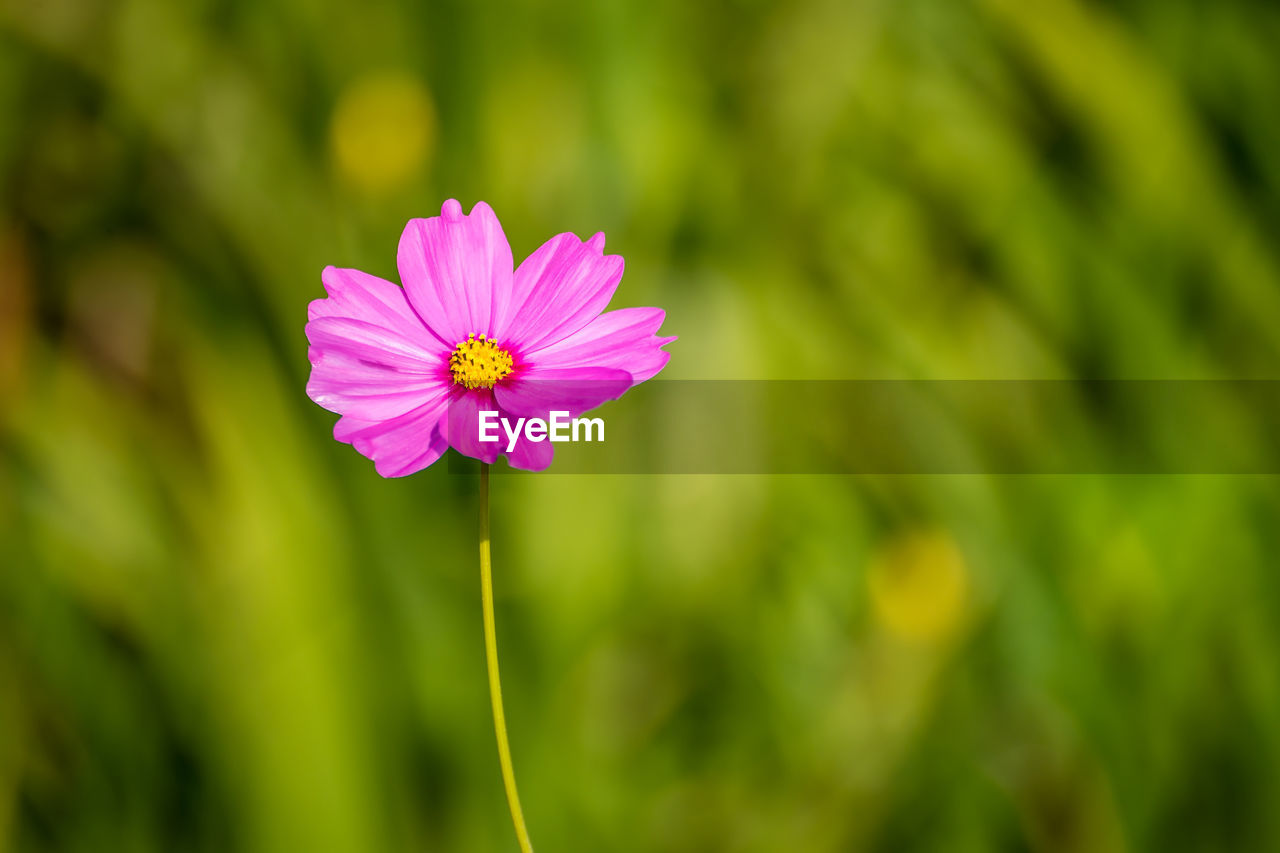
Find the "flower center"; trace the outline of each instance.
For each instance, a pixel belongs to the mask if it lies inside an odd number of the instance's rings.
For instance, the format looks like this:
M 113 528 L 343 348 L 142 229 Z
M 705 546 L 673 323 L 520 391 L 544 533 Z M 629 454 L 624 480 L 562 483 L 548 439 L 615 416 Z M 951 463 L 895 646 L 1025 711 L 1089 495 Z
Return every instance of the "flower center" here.
M 454 384 L 462 385 L 468 389 L 485 388 L 492 388 L 495 383 L 513 371 L 513 360 L 510 353 L 482 334 L 478 338 L 473 334 L 469 334 L 467 340 L 459 343 L 450 358 L 449 365 Z

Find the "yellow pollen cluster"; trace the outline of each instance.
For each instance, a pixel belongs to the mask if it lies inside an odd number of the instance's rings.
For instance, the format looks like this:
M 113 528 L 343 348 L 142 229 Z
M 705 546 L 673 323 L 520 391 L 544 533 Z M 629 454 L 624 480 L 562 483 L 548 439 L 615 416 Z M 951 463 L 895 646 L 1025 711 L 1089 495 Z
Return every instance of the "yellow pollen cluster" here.
M 449 365 L 454 383 L 470 389 L 481 388 L 492 388 L 496 382 L 511 373 L 513 368 L 513 359 L 509 352 L 497 346 L 496 342 L 482 334 L 478 338 L 473 334 L 469 334 L 467 340 L 458 344 L 450 359 Z

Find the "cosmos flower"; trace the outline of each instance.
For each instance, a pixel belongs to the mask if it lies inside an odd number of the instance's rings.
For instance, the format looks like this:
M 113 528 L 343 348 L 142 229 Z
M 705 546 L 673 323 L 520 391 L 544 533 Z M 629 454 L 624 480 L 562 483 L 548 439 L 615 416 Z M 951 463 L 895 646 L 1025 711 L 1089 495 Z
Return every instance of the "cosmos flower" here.
M 482 201 L 466 216 L 457 200 L 444 203 L 441 216 L 409 221 L 400 239 L 397 262 L 403 287 L 354 269 L 325 268 L 322 278 L 328 297 L 310 302 L 306 330 L 312 367 L 306 393 L 317 404 L 341 415 L 333 435 L 373 461 L 383 477 L 407 476 L 434 463 L 448 447 L 490 464 L 503 452 L 513 467 L 541 471 L 553 460 L 552 442 L 520 438 L 508 454 L 505 442 L 481 443 L 478 428 L 479 412 L 489 410 L 510 421 L 565 411 L 576 417 L 660 372 L 670 357 L 661 347 L 676 338 L 656 336 L 666 314 L 659 308 L 626 308 L 603 313 L 623 275 L 623 257 L 603 254 L 603 232 L 584 242 L 569 232 L 551 238 L 514 269 L 510 246 L 492 209 Z

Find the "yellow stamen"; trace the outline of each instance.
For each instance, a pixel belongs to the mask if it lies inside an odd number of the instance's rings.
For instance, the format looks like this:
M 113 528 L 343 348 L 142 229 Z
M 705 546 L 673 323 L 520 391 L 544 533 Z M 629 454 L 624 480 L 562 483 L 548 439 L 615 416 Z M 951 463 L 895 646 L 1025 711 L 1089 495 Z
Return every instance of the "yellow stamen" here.
M 473 334 L 469 334 L 467 340 L 458 344 L 450 359 L 450 369 L 454 383 L 462 385 L 468 389 L 483 388 L 492 388 L 495 383 L 513 371 L 513 360 L 510 353 L 482 334 L 478 338 Z

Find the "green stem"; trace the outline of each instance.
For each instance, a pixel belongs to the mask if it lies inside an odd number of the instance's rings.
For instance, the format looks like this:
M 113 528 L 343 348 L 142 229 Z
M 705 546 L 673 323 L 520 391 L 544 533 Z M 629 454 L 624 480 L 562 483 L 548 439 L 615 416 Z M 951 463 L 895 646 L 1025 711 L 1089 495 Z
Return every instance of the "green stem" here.
M 481 462 L 480 471 L 480 538 L 479 547 L 486 656 L 493 715 L 502 774 L 507 798 L 520 849 L 524 853 L 532 853 L 532 847 L 524 821 L 517 791 L 507 734 L 501 692 L 494 615 L 489 520 L 489 464 Z

